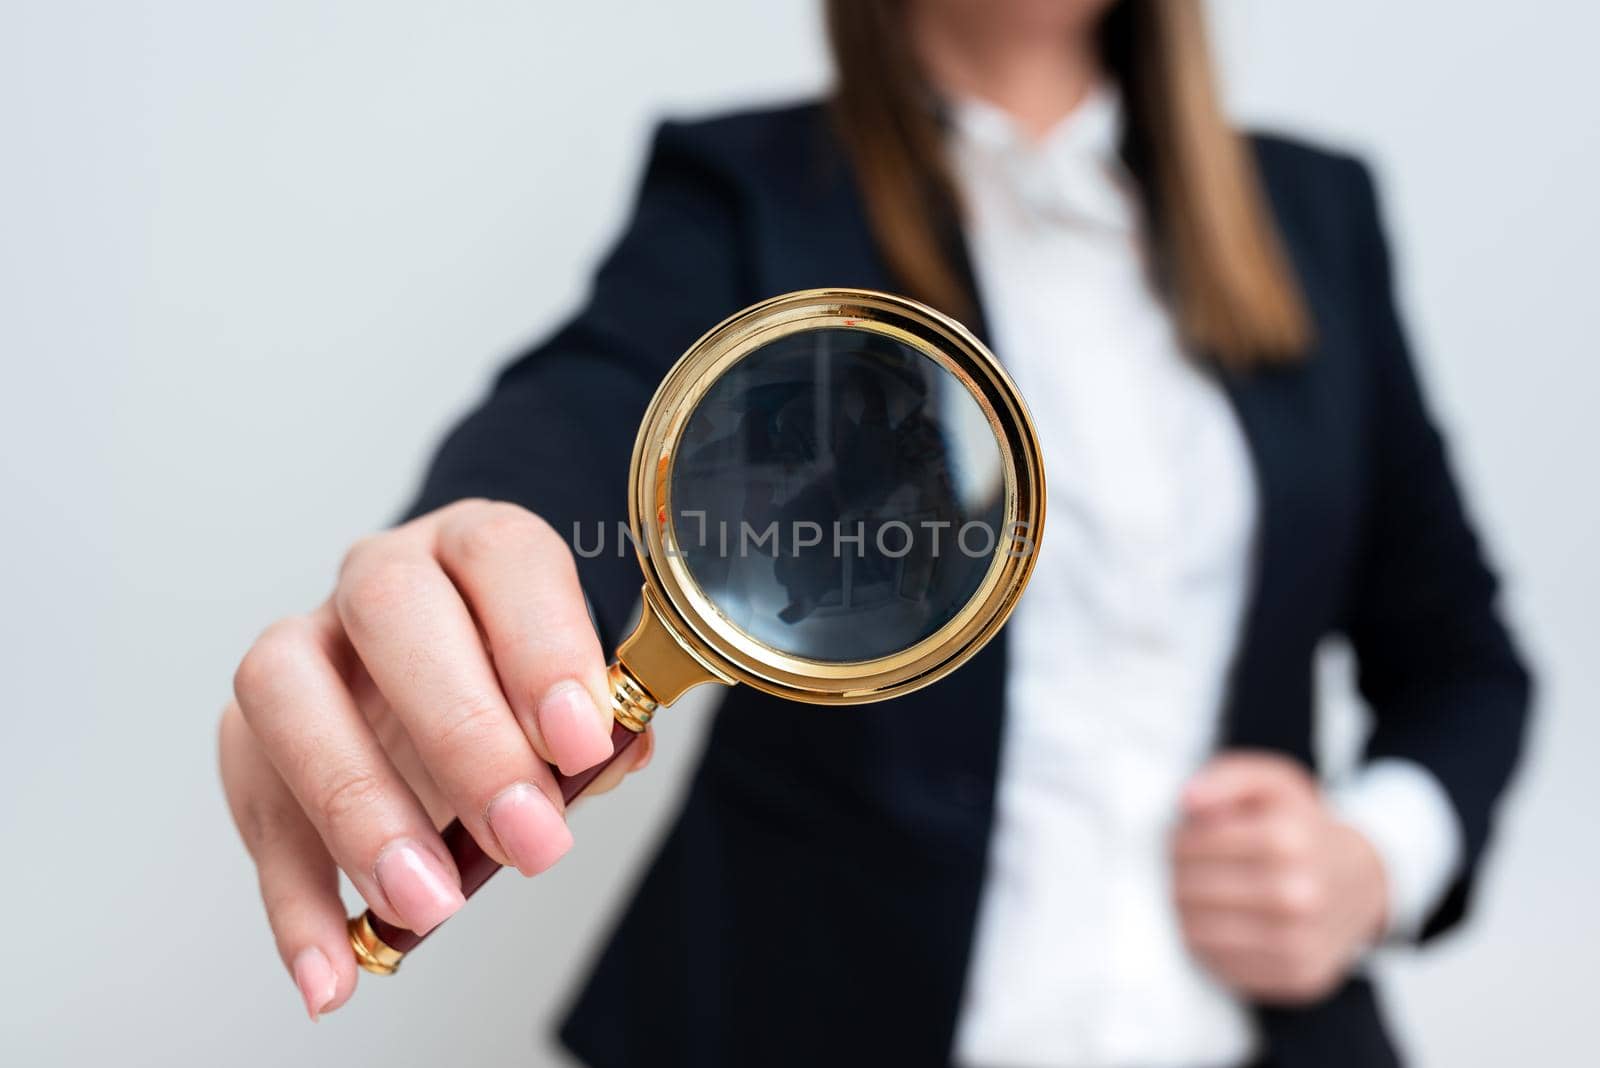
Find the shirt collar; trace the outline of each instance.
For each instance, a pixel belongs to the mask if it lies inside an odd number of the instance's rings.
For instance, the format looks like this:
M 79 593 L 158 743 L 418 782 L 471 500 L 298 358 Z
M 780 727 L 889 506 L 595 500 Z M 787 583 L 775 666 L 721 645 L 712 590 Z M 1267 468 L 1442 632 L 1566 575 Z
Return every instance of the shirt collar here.
M 990 165 L 982 170 L 1008 188 L 1026 210 L 1059 220 L 1085 222 L 1121 231 L 1136 225 L 1136 203 L 1131 194 L 1131 182 L 1119 154 L 1124 121 L 1120 93 L 1104 82 L 1093 89 L 1082 103 L 1038 140 L 1030 137 L 1005 111 L 989 102 L 970 97 L 957 99 L 950 106 L 951 133 L 957 150 Z

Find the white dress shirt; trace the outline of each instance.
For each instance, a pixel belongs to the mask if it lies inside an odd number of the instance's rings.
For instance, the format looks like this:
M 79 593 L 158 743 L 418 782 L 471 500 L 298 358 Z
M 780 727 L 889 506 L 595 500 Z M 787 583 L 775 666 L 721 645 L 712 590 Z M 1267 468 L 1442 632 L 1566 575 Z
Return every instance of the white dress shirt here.
M 995 350 L 1019 383 L 1039 427 L 1048 480 L 1049 530 L 1029 589 L 1009 625 L 1009 693 L 989 862 L 954 1053 L 967 1068 L 1171 1068 L 1244 1063 L 1256 1039 L 1246 1008 L 1202 969 L 1184 947 L 1171 894 L 1167 845 L 1182 787 L 1212 752 L 1250 574 L 1258 505 L 1248 449 L 1230 404 L 1214 380 L 1182 351 L 1167 310 L 1149 285 L 1138 204 L 1116 154 L 1121 118 L 1115 93 L 1103 87 L 1042 140 L 1032 142 L 1000 110 L 972 100 L 955 105 L 949 149 L 966 211 L 967 239 Z M 1339 795 L 1348 819 L 1367 832 L 1387 866 L 1394 929 L 1419 924 L 1454 872 L 1460 833 L 1441 786 L 1422 768 L 1401 760 L 1372 763 Z

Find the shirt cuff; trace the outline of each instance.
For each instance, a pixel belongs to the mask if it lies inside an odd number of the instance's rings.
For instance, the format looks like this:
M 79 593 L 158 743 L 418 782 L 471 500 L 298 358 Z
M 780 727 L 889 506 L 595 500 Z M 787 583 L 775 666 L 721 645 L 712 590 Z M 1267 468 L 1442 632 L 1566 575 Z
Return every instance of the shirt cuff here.
M 1373 846 L 1384 866 L 1388 890 L 1388 916 L 1385 934 L 1388 940 L 1408 940 L 1416 937 L 1459 871 L 1463 853 L 1462 830 L 1447 794 L 1437 778 L 1418 763 L 1400 758 L 1380 758 L 1360 768 L 1347 782 L 1331 791 L 1332 807 L 1339 817 L 1364 835 Z

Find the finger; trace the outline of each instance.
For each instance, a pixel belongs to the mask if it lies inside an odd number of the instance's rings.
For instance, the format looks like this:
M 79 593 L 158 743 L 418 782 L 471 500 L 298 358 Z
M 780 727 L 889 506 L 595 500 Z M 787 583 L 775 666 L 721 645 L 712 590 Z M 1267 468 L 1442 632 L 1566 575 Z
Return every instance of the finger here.
M 585 770 L 610 756 L 612 720 L 604 657 L 587 609 L 571 553 L 558 534 L 540 518 L 511 504 L 479 501 L 454 507 L 442 519 L 436 543 L 438 559 L 469 605 L 486 638 L 499 679 L 513 711 L 537 752 L 568 775 Z
M 1209 971 L 1226 986 L 1252 1000 L 1287 1004 L 1302 999 L 1291 994 L 1301 973 L 1298 967 L 1274 955 L 1252 952 L 1215 952 L 1196 949 L 1196 955 Z
M 1303 767 L 1286 756 L 1261 752 L 1230 752 L 1213 759 L 1185 787 L 1182 804 L 1185 815 L 1191 818 L 1213 815 L 1229 808 L 1299 802 L 1315 798 L 1315 786 Z
M 1307 871 L 1281 872 L 1256 865 L 1200 861 L 1179 865 L 1174 875 L 1174 897 L 1182 911 L 1198 914 L 1203 911 L 1226 912 L 1233 911 L 1250 912 L 1268 922 L 1291 923 L 1314 919 L 1325 904 L 1318 883 Z
M 587 786 L 574 802 L 606 793 L 617 786 L 628 776 L 642 770 L 651 760 L 655 745 L 653 729 L 648 727 L 630 742 L 626 751 L 620 753 L 614 762 L 604 768 L 591 784 Z M 569 812 L 573 804 L 568 805 Z
M 1283 937 L 1281 926 L 1264 917 L 1244 911 L 1199 909 L 1180 912 L 1185 939 L 1195 950 L 1210 954 L 1254 954 L 1265 958 L 1281 952 Z
M 458 873 L 432 822 L 393 766 L 352 699 L 329 652 L 334 642 L 331 614 L 321 611 L 317 616 L 287 621 L 270 628 L 246 655 L 235 676 L 235 690 L 244 720 L 332 855 L 367 902 L 386 921 L 424 934 L 464 904 Z
M 1249 948 L 1210 948 L 1190 942 L 1191 947 L 1204 965 L 1228 986 L 1252 999 L 1267 1003 L 1293 1005 L 1317 1001 L 1329 994 L 1349 967 L 1334 957 L 1316 952 L 1312 939 L 1302 938 L 1294 942 L 1264 950 Z
M 1309 822 L 1296 814 L 1279 811 L 1244 810 L 1223 813 L 1190 821 L 1180 826 L 1173 837 L 1173 853 L 1176 861 L 1251 862 L 1273 863 L 1286 866 L 1300 863 L 1308 859 L 1314 847 L 1314 831 Z
M 357 706 L 377 737 L 386 755 L 423 806 L 433 826 L 442 828 L 455 818 L 454 810 L 419 757 L 404 724 L 397 718 L 358 659 L 352 653 L 343 676 Z
M 338 618 L 372 680 L 405 728 L 417 753 L 464 826 L 488 855 L 531 876 L 553 865 L 572 845 L 552 771 L 531 747 L 510 710 L 470 612 L 444 571 L 422 543 L 392 540 L 370 554 L 350 558 L 335 597 Z
M 1203 911 L 1255 911 L 1265 902 L 1270 878 L 1256 865 L 1209 861 L 1191 861 L 1176 866 L 1173 877 L 1173 896 L 1181 911 L 1196 913 Z
M 260 893 L 281 960 L 289 970 L 311 1020 L 340 1007 L 354 991 L 359 975 L 346 939 L 344 910 L 338 891 L 337 869 L 315 830 L 245 724 L 237 703 L 232 703 L 224 714 L 219 731 L 220 762 L 226 793 L 234 821 L 257 868 Z

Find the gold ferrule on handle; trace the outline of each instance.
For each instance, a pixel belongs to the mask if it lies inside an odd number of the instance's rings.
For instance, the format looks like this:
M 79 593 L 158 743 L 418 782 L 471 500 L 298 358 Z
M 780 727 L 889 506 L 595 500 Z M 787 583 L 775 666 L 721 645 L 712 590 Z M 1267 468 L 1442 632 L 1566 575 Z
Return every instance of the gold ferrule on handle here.
M 658 706 L 656 701 L 633 674 L 619 661 L 613 661 L 608 668 L 608 679 L 611 691 L 612 709 L 614 719 L 635 733 L 644 731 Z
M 382 941 L 370 925 L 367 914 L 363 913 L 348 920 L 347 927 L 351 944 L 358 963 L 364 970 L 376 975 L 392 975 L 397 969 L 404 955 Z

